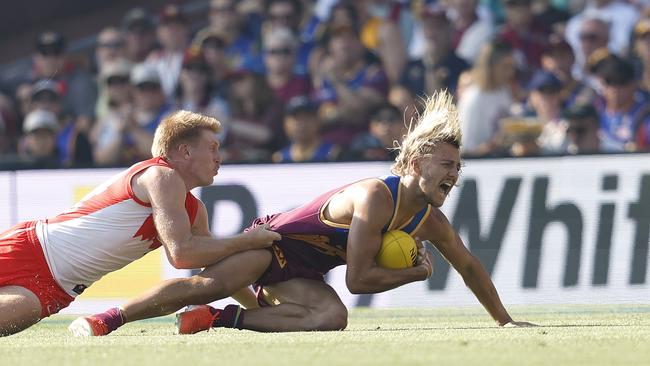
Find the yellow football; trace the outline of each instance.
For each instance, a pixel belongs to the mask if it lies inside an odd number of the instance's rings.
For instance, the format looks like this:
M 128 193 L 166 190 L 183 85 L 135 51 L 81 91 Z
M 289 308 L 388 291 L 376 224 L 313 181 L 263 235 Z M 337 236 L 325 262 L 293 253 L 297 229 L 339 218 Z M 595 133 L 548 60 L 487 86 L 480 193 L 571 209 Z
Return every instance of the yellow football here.
M 385 233 L 382 238 L 381 248 L 375 259 L 378 265 L 385 268 L 392 269 L 400 269 L 412 267 L 416 264 L 418 252 L 415 240 L 410 235 L 403 231 L 399 230 L 393 230 Z

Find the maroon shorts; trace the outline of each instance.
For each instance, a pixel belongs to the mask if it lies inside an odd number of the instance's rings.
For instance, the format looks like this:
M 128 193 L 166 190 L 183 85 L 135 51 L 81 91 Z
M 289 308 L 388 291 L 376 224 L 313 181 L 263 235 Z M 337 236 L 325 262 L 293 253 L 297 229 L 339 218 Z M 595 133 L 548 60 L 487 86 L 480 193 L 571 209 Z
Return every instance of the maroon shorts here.
M 269 305 L 263 300 L 262 290 L 264 286 L 286 281 L 295 278 L 302 278 L 320 281 L 324 281 L 324 274 L 318 270 L 304 264 L 304 262 L 297 252 L 293 248 L 297 246 L 289 244 L 297 244 L 297 240 L 285 237 L 283 237 L 281 241 L 272 245 L 268 250 L 272 253 L 272 258 L 268 268 L 262 275 L 253 285 L 257 292 L 259 305 Z M 257 218 L 247 230 L 266 223 L 273 217 Z
M 0 234 L 0 287 L 7 286 L 18 286 L 28 289 L 37 296 L 41 304 L 41 319 L 56 313 L 70 304 L 75 299 L 70 296 L 57 284 L 52 275 L 35 232 L 35 222 L 23 222 Z

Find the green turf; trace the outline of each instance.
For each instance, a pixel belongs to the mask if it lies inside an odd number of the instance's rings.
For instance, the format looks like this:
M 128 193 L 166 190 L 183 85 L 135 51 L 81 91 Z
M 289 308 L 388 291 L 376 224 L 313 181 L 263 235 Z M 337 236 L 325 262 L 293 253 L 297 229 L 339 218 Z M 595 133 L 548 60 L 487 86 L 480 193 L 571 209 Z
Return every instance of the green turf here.
M 183 366 L 212 365 L 429 365 L 650 365 L 650 305 L 632 306 L 511 307 L 511 313 L 519 319 L 539 323 L 545 327 L 513 329 L 497 328 L 481 308 L 384 310 L 360 309 L 351 311 L 348 330 L 341 332 L 314 332 L 270 334 L 231 330 L 218 330 L 190 336 L 173 336 L 173 318 L 169 317 L 130 324 L 105 338 L 77 339 L 68 336 L 66 326 L 73 318 L 60 316 L 49 319 L 17 335 L 0 339 L 0 365 L 139 365 L 178 365 Z

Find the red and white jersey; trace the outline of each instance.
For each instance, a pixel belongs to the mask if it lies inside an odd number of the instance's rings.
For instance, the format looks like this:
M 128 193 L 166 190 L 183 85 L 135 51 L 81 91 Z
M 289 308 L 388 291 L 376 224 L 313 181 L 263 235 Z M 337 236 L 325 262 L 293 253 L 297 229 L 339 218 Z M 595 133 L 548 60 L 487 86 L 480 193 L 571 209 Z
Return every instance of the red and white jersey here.
M 73 297 L 81 293 L 86 288 L 106 274 L 115 271 L 140 258 L 148 252 L 161 246 L 153 220 L 151 205 L 140 200 L 134 195 L 131 184 L 133 176 L 152 166 L 172 167 L 162 158 L 156 157 L 136 164 L 115 176 L 91 192 L 68 211 L 54 217 L 37 222 L 36 231 L 50 269 L 54 277 L 64 290 Z M 198 208 L 198 199 L 188 192 L 184 201 L 189 220 L 193 224 Z

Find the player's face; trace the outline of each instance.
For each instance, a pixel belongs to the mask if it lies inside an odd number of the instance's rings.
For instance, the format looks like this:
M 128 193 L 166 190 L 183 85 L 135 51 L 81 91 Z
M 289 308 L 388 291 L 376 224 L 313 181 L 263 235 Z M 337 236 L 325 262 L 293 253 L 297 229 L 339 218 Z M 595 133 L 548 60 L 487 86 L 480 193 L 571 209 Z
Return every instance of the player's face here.
M 419 186 L 428 203 L 435 207 L 441 207 L 447 196 L 458 180 L 461 166 L 460 160 L 459 149 L 449 143 L 444 143 L 435 148 L 432 154 L 423 157 L 419 159 Z
M 188 151 L 190 155 L 192 170 L 198 181 L 200 186 L 206 186 L 212 184 L 214 176 L 217 176 L 221 162 L 221 158 L 219 150 L 219 143 L 214 132 L 207 130 L 203 130 L 200 137 L 195 141 L 188 145 Z

